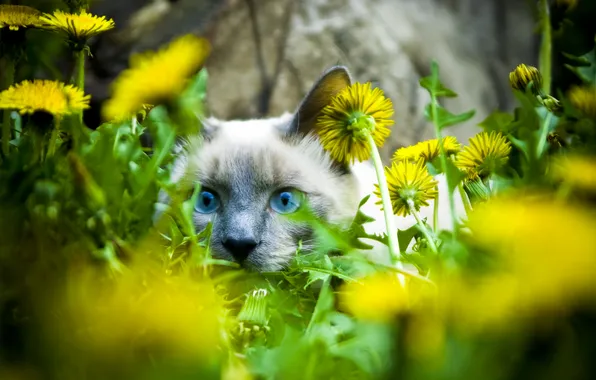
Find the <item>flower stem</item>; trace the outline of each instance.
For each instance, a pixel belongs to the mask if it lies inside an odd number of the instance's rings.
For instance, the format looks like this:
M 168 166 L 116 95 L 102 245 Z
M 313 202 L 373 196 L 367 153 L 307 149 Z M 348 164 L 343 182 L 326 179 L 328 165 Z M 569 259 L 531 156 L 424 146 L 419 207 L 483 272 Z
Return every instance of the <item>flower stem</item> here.
M 436 254 L 438 253 L 438 250 L 433 238 L 428 230 L 420 218 L 420 217 L 414 206 L 413 202 L 409 199 L 407 203 L 408 204 L 408 208 L 410 212 L 415 218 L 420 229 L 422 233 L 428 242 L 429 245 L 432 251 Z
M 546 94 L 550 94 L 551 90 L 551 70 L 552 48 L 552 30 L 550 20 L 550 12 L 549 5 L 547 0 L 540 0 L 539 6 L 539 10 L 542 34 L 542 38 L 539 57 L 539 69 L 543 79 L 543 90 Z
M 77 53 L 77 67 L 75 84 L 80 90 L 84 92 L 85 82 L 85 55 L 86 53 L 84 48 Z M 83 116 L 83 111 L 81 110 L 79 118 L 82 124 Z
M 430 105 L 431 109 L 433 124 L 435 129 L 435 133 L 438 140 L 440 155 L 440 162 L 447 182 L 448 192 L 448 199 L 451 218 L 453 226 L 453 232 L 452 236 L 455 240 L 458 230 L 458 225 L 455 210 L 455 205 L 453 193 L 449 188 L 452 181 L 450 177 L 449 170 L 447 170 L 447 156 L 444 147 L 444 143 L 438 118 L 437 99 L 436 95 L 431 92 L 431 101 Z
M 52 157 L 54 154 L 56 150 L 56 141 L 58 138 L 58 125 L 56 125 L 52 130 L 49 138 L 47 151 L 46 158 L 48 157 Z
M 434 201 L 433 208 L 433 230 L 436 232 L 438 228 L 438 223 L 439 203 L 439 198 L 438 185 L 437 188 L 437 195 Z
M 552 117 L 552 113 L 548 112 L 541 126 L 540 135 L 537 146 L 536 156 L 539 160 L 542 155 L 543 155 L 547 141 L 547 138 Z
M 388 242 L 392 263 L 397 265 L 399 269 L 403 269 L 399 260 L 399 248 L 397 234 L 397 230 L 395 226 L 394 217 L 392 211 L 393 209 L 391 205 L 389 192 L 383 164 L 374 140 L 371 134 L 368 134 L 367 137 L 370 148 L 374 166 L 380 191 L 383 209 L 387 233 L 388 238 Z
M 461 181 L 458 185 L 458 190 L 460 194 L 462 201 L 466 214 L 467 215 L 471 214 L 472 208 L 471 203 L 469 198 L 468 198 L 467 194 L 464 189 L 462 184 Z
M 6 109 L 3 111 L 2 130 L 2 152 L 5 158 L 9 154 L 11 135 L 11 110 Z M 8 88 L 14 83 L 15 71 L 15 65 L 12 59 L 6 57 L 4 61 L 5 64 L 2 77 L 2 82 L 0 86 L 0 91 L 4 90 Z

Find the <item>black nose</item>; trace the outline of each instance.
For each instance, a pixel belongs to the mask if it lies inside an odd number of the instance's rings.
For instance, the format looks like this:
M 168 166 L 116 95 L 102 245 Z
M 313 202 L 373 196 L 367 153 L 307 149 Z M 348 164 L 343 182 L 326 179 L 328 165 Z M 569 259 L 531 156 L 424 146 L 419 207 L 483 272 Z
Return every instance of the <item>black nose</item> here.
M 232 256 L 239 262 L 243 262 L 250 254 L 255 248 L 258 244 L 255 240 L 251 239 L 231 239 L 229 238 L 222 241 L 223 245 Z

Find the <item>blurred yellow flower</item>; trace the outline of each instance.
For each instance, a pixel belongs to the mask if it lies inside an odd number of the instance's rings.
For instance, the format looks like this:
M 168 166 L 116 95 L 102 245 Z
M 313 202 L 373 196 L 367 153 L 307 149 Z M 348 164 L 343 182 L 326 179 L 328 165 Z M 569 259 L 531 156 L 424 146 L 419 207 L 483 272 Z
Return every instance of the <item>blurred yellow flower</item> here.
M 389 127 L 395 123 L 391 118 L 393 114 L 393 109 L 391 99 L 385 97 L 383 91 L 378 88 L 371 89 L 371 83 L 355 83 L 343 90 L 333 98 L 331 103 L 322 110 L 317 122 L 317 131 L 324 149 L 328 151 L 333 159 L 346 164 L 369 159 L 371 154 L 371 148 L 368 142 L 368 136 L 371 135 L 376 145 L 380 148 L 390 133 Z
M 132 117 L 146 104 L 158 105 L 171 101 L 183 92 L 190 76 L 196 73 L 202 65 L 210 50 L 210 46 L 207 40 L 191 35 L 185 35 L 174 40 L 166 47 L 156 52 L 148 52 L 132 56 L 129 69 L 122 72 L 112 85 L 112 96 L 105 104 L 103 108 L 103 117 L 107 120 L 120 120 Z
M 437 188 L 437 183 L 429 173 L 423 161 L 414 162 L 406 161 L 393 162 L 391 167 L 386 167 L 385 170 L 393 212 L 396 215 L 407 216 L 410 212 L 408 205 L 408 201 L 412 202 L 416 211 L 419 211 L 421 206 L 428 206 L 428 200 L 435 199 L 438 193 Z M 380 191 L 378 185 L 375 185 L 375 193 L 380 199 Z M 381 200 L 376 203 L 381 205 Z
M 0 5 L 0 29 L 7 27 L 11 30 L 15 31 L 23 28 L 38 27 L 42 25 L 40 18 L 41 12 L 34 8 L 22 5 Z
M 506 327 L 513 319 L 521 319 L 549 311 L 559 313 L 580 302 L 592 302 L 596 293 L 596 235 L 594 231 L 595 215 L 581 208 L 554 202 L 546 197 L 523 194 L 510 194 L 478 205 L 470 215 L 467 224 L 472 234 L 472 243 L 482 251 L 490 253 L 493 265 L 487 274 L 470 276 L 464 280 L 451 282 L 447 287 L 452 294 L 441 296 L 453 313 L 453 317 L 466 329 L 477 327 Z
M 511 151 L 511 145 L 504 135 L 495 131 L 489 132 L 482 132 L 469 139 L 470 145 L 464 147 L 463 151 L 458 154 L 456 160 L 456 166 L 463 171 L 473 178 L 475 174 L 481 177 L 485 177 L 500 170 L 508 161 L 508 156 Z
M 341 307 L 351 314 L 358 318 L 365 320 L 379 322 L 389 322 L 399 313 L 408 309 L 408 294 L 404 288 L 400 283 L 396 273 L 388 272 L 379 272 L 360 279 L 358 282 L 354 281 L 345 283 L 339 291 L 340 303 Z
M 74 342 L 75 346 L 84 347 L 100 362 L 124 360 L 136 351 L 145 350 L 157 359 L 157 355 L 177 358 L 194 362 L 213 357 L 220 338 L 220 324 L 219 319 L 222 314 L 222 301 L 216 293 L 212 284 L 205 280 L 195 280 L 186 275 L 169 275 L 160 267 L 136 263 L 124 273 L 112 278 L 84 268 L 68 275 L 65 294 L 56 294 L 56 299 L 45 301 L 52 305 L 45 320 L 50 336 L 58 342 Z
M 543 79 L 541 74 L 537 68 L 532 66 L 528 66 L 524 64 L 519 64 L 509 75 L 509 79 L 511 87 L 515 90 L 521 91 L 525 91 L 528 85 L 532 82 L 534 91 L 535 92 L 540 89 L 542 85 Z
M 596 118 L 596 86 L 577 86 L 573 85 L 570 89 L 568 93 L 568 98 L 570 102 L 574 107 L 585 115 L 592 118 Z
M 573 155 L 574 156 L 560 156 L 555 159 L 551 167 L 551 174 L 556 180 L 560 180 L 566 182 L 574 187 L 584 190 L 592 191 L 596 191 L 596 158 Z
M 78 113 L 85 109 L 89 108 L 90 95 L 85 95 L 83 91 L 72 85 L 67 85 L 61 82 L 49 80 L 36 80 L 30 81 L 24 81 L 14 85 L 0 93 L 0 109 L 16 109 L 22 114 L 43 111 L 56 116 Z
M 57 10 L 50 14 L 45 14 L 40 17 L 47 28 L 58 32 L 64 33 L 70 41 L 82 48 L 89 38 L 114 28 L 115 24 L 112 19 L 108 19 L 104 16 L 96 16 L 83 10 L 79 13 L 69 13 Z

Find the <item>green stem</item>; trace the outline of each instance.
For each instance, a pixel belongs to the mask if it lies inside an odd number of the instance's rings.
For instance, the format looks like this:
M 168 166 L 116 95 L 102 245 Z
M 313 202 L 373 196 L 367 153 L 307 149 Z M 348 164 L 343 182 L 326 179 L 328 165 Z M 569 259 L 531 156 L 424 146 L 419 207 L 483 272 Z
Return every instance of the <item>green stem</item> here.
M 85 57 L 86 51 L 83 49 L 77 53 L 77 68 L 75 85 L 82 91 L 84 92 L 85 82 Z M 81 110 L 79 117 L 82 126 L 83 116 L 83 111 Z
M 3 110 L 2 131 L 2 152 L 5 158 L 9 154 L 11 135 L 11 110 L 7 109 Z M 14 83 L 15 73 L 15 64 L 11 59 L 7 57 L 4 61 L 5 64 L 4 69 L 4 75 L 2 75 L 2 82 L 0 86 L 0 91 L 4 90 L 8 88 Z
M 422 233 L 428 242 L 429 245 L 432 251 L 436 254 L 438 253 L 438 250 L 433 238 L 428 230 L 420 218 L 417 211 L 416 210 L 412 201 L 408 200 L 407 204 L 410 212 L 415 218 L 420 229 Z
M 467 195 L 467 194 L 464 189 L 462 184 L 461 181 L 458 185 L 458 190 L 460 194 L 462 201 L 466 214 L 466 216 L 470 214 L 472 210 L 472 206 L 470 200 Z
M 540 0 L 539 7 L 540 20 L 541 22 L 542 38 L 539 57 L 539 69 L 543 79 L 543 85 L 542 87 L 545 93 L 550 95 L 551 89 L 551 70 L 552 48 L 552 32 L 550 20 L 550 10 L 547 0 Z
M 58 125 L 56 125 L 52 130 L 50 136 L 48 144 L 46 159 L 47 157 L 51 157 L 54 155 L 56 148 L 56 141 L 58 138 Z
M 457 236 L 458 228 L 458 224 L 455 211 L 455 205 L 453 193 L 450 189 L 450 184 L 452 183 L 447 166 L 447 156 L 444 147 L 443 139 L 438 118 L 437 102 L 437 98 L 435 94 L 431 92 L 431 104 L 430 102 L 433 123 L 438 141 L 441 165 L 447 182 L 449 207 L 450 209 L 450 214 L 453 226 L 453 232 L 452 236 L 454 240 Z
M 543 155 L 547 141 L 547 138 L 552 117 L 552 115 L 549 111 L 546 116 L 541 126 L 540 136 L 539 139 L 537 146 L 536 156 L 538 159 Z
M 397 265 L 398 268 L 403 269 L 399 260 L 399 248 L 397 234 L 397 230 L 395 224 L 389 192 L 383 164 L 374 140 L 371 134 L 367 134 L 367 138 L 370 148 L 374 166 L 380 191 L 383 209 L 386 227 L 388 239 L 388 244 L 392 263 Z
M 435 232 L 438 231 L 438 223 L 439 203 L 439 196 L 438 185 L 437 188 L 437 195 L 434 201 L 433 208 L 433 229 Z

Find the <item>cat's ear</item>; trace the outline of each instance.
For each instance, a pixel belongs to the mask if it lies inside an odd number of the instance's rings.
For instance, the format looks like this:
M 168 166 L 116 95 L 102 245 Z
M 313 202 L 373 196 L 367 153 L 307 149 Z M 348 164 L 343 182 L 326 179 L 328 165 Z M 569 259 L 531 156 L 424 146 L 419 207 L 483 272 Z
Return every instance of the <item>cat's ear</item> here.
M 325 71 L 315 83 L 300 104 L 295 113 L 288 131 L 291 134 L 307 135 L 314 130 L 318 116 L 323 109 L 331 103 L 332 98 L 344 89 L 352 84 L 350 74 L 347 68 L 343 66 L 333 66 Z

